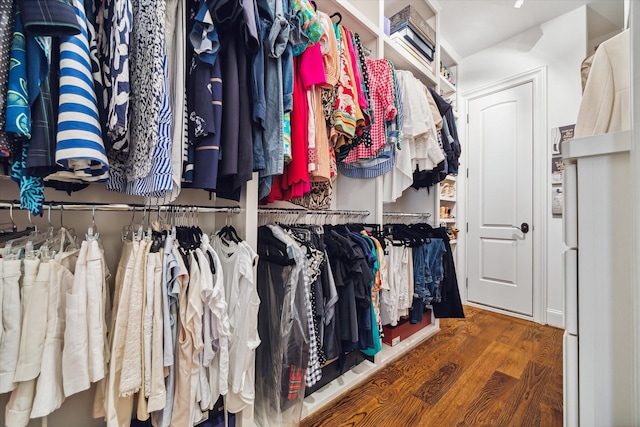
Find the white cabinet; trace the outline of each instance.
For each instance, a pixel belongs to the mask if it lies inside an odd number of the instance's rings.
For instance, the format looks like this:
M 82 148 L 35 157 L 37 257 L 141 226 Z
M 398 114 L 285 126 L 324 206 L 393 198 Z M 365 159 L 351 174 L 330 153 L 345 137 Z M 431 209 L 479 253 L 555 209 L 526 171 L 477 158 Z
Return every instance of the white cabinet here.
M 568 141 L 563 147 L 564 162 L 574 165 L 569 170 L 569 180 L 564 192 L 571 215 L 565 217 L 566 243 L 572 246 L 576 235 L 577 257 L 571 252 L 565 257 L 565 273 L 576 275 L 574 262 L 577 258 L 577 276 L 567 277 L 567 295 L 565 307 L 567 330 L 565 340 L 565 402 L 568 410 L 565 425 L 586 427 L 634 425 L 634 411 L 638 403 L 634 398 L 633 321 L 633 285 L 631 277 L 632 258 L 630 183 L 631 175 L 630 163 L 631 131 L 624 131 Z

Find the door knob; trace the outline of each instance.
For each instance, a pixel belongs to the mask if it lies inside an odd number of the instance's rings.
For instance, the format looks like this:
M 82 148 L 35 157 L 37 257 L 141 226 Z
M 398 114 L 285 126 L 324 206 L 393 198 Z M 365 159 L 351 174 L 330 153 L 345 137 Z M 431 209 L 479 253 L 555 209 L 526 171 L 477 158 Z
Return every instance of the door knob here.
M 512 228 L 517 229 L 523 233 L 524 234 L 528 233 L 529 231 L 529 224 L 525 222 L 523 222 L 519 227 L 517 226 L 512 226 Z

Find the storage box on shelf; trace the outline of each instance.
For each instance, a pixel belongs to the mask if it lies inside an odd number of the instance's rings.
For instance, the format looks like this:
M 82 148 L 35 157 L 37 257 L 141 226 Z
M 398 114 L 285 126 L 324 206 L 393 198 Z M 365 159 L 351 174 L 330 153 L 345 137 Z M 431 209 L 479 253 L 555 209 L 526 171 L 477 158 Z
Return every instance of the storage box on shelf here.
M 383 326 L 383 343 L 392 347 L 397 345 L 406 340 L 425 327 L 431 324 L 431 310 L 427 310 L 423 313 L 422 322 L 418 323 L 411 323 L 408 319 L 404 319 L 395 326 Z
M 399 44 L 411 51 L 416 57 L 428 63 L 431 67 L 434 59 L 434 53 L 435 47 L 422 38 L 417 32 L 413 30 L 411 26 L 409 25 L 401 28 L 396 31 L 392 32 L 390 37 Z
M 439 63 L 438 40 L 436 36 L 437 30 L 437 9 L 428 1 L 414 2 L 410 3 L 404 0 L 384 0 L 384 17 L 389 18 L 391 36 L 382 33 L 383 49 L 383 55 L 394 63 L 396 68 L 410 71 L 426 85 L 434 87 L 438 84 L 438 71 L 435 66 Z M 407 31 L 415 39 L 414 43 L 406 39 L 404 35 L 400 35 L 397 31 Z M 433 50 L 431 56 L 424 53 Z M 415 43 L 423 48 L 416 47 Z M 432 46 L 431 50 L 428 46 Z
M 436 47 L 435 38 L 435 30 L 420 14 L 415 8 L 410 5 L 404 8 L 389 18 L 390 22 L 390 33 L 392 38 L 397 40 L 401 44 L 406 44 L 418 53 L 417 54 L 425 59 L 430 63 L 434 60 L 434 55 Z
M 392 33 L 402 28 L 409 26 L 423 38 L 433 46 L 435 46 L 436 35 L 436 31 L 433 25 L 418 11 L 414 5 L 410 4 L 399 11 L 390 17 L 390 30 Z M 427 11 L 429 15 L 428 19 L 435 15 L 431 9 Z

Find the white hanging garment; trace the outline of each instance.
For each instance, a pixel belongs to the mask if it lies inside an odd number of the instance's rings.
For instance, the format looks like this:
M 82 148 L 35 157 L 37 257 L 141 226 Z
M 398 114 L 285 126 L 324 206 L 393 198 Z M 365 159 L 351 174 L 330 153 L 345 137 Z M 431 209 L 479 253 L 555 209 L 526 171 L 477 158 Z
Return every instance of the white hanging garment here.
M 2 307 L 0 312 L 2 325 L 2 339 L 0 342 L 0 393 L 5 393 L 13 390 L 17 385 L 14 381 L 14 376 L 18 361 L 21 331 L 21 310 L 19 282 L 21 275 L 21 260 L 0 259 L 0 292 L 1 296 L 0 304 Z
M 260 342 L 257 330 L 257 318 L 260 301 L 257 293 L 253 267 L 257 260 L 258 256 L 246 242 L 223 242 L 217 235 L 212 244 L 220 259 L 224 274 L 225 294 L 227 301 L 231 335 L 229 339 L 229 389 L 224 403 L 229 412 L 236 413 L 253 404 L 255 399 L 255 350 Z
M 60 407 L 64 400 L 64 396 L 62 372 L 62 355 L 66 316 L 66 295 L 73 285 L 75 266 L 78 254 L 77 248 L 65 252 L 65 243 L 74 241 L 67 230 L 61 229 L 63 236 L 60 245 L 60 250 L 50 262 L 51 268 L 47 314 L 47 323 L 40 374 L 37 382 L 31 418 L 38 418 L 48 415 Z

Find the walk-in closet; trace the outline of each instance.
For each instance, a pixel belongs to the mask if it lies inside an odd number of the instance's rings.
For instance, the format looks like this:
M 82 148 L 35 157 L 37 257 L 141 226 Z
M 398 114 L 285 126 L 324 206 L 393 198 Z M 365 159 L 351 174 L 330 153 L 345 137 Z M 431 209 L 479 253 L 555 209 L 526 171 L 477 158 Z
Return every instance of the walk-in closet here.
M 0 424 L 9 427 L 166 427 L 390 425 L 510 425 L 637 425 L 640 421 L 640 295 L 637 272 L 639 203 L 634 99 L 640 8 L 629 0 L 514 1 L 424 0 L 0 0 Z

